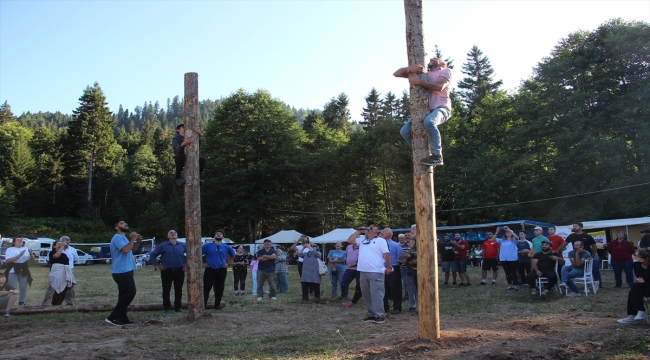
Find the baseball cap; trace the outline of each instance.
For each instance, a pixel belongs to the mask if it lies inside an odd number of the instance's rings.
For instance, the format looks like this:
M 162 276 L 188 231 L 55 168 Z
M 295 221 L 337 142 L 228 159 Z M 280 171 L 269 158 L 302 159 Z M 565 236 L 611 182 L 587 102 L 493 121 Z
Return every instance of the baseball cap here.
M 270 239 L 266 239 L 262 242 L 266 243 L 267 242 L 271 242 L 271 240 Z
M 549 240 L 545 239 L 544 238 L 541 242 L 542 244 L 545 243 L 551 244 L 551 242 Z
M 542 227 L 538 226 L 534 227 L 534 230 L 543 230 Z
M 650 229 L 644 229 L 646 230 L 642 230 L 641 233 L 650 233 Z

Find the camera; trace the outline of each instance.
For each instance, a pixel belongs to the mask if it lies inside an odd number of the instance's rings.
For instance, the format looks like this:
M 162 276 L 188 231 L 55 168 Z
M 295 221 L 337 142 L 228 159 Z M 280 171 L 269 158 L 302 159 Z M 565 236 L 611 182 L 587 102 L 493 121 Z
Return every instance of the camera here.
M 502 230 L 506 230 L 507 226 L 500 226 L 499 229 Z

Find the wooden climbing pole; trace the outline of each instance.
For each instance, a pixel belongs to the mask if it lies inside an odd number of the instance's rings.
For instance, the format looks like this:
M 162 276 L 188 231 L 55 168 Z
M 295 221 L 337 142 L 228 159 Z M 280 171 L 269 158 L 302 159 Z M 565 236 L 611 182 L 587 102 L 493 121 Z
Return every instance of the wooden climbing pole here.
M 198 118 L 199 109 L 198 98 L 198 73 L 186 73 L 184 77 L 184 113 L 185 137 L 192 140 L 192 143 L 185 147 L 185 153 L 186 157 L 184 169 L 185 179 L 185 185 L 184 189 L 185 201 L 186 257 L 187 283 L 189 305 L 188 314 L 190 321 L 194 321 L 201 317 L 205 311 L 203 293 L 201 227 L 201 213 L 199 159 L 199 135 L 193 130 L 199 127 Z
M 429 156 L 427 134 L 423 124 L 424 118 L 429 114 L 428 97 L 428 92 L 425 88 L 418 86 L 410 86 L 410 108 L 412 123 L 412 139 L 415 209 L 417 229 L 418 269 L 418 304 L 419 338 L 427 340 L 440 339 L 438 275 L 434 186 L 433 175 L 433 167 L 422 165 L 419 160 Z M 404 0 L 406 25 L 406 34 L 408 58 L 408 65 L 421 64 L 426 67 L 428 63 L 425 58 L 422 7 L 422 0 Z M 421 80 L 426 80 L 426 74 L 420 74 Z

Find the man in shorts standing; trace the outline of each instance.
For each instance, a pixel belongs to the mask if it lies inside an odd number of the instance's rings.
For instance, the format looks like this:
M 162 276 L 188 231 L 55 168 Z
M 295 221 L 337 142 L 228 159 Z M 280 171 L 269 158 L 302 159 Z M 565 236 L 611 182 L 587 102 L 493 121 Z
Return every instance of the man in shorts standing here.
M 467 241 L 463 240 L 460 233 L 456 232 L 454 235 L 454 240 L 450 242 L 454 245 L 455 259 L 455 266 L 458 273 L 460 277 L 460 281 L 459 286 L 469 286 L 471 285 L 468 273 L 467 272 L 467 263 L 469 247 Z
M 439 262 L 441 262 L 442 266 L 442 270 L 445 274 L 445 280 L 444 285 L 448 285 L 450 270 L 453 274 L 453 281 L 452 285 L 457 285 L 456 280 L 456 274 L 457 272 L 455 260 L 455 247 L 452 243 L 449 235 L 444 235 L 444 243 L 438 245 Z
M 483 255 L 483 259 L 482 276 L 481 285 L 486 285 L 486 279 L 488 270 L 492 269 L 492 285 L 496 285 L 497 276 L 498 272 L 498 261 L 500 246 L 500 244 L 496 241 L 494 232 L 489 231 L 491 232 L 487 232 L 488 240 L 484 241 L 482 245 Z

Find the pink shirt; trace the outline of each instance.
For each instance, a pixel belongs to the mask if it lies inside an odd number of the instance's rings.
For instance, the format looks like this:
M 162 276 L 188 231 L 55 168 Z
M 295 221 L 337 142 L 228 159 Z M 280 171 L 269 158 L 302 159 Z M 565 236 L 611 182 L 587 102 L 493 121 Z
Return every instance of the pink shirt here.
M 256 260 L 253 260 L 250 262 L 251 268 L 252 271 L 257 271 L 258 269 L 258 261 Z
M 359 253 L 359 249 L 354 249 L 354 245 L 348 245 L 345 250 L 346 256 L 346 268 L 352 270 L 356 269 L 356 267 L 358 260 Z
M 450 90 L 449 85 L 441 91 L 436 91 L 430 90 L 429 99 L 429 105 L 430 111 L 440 107 L 447 107 L 450 111 L 452 108 L 451 100 L 449 96 Z M 447 79 L 451 82 L 452 78 L 452 74 L 450 68 L 443 68 L 443 69 L 432 71 L 427 73 L 428 77 L 428 82 L 436 83 L 439 77 L 443 77 Z

